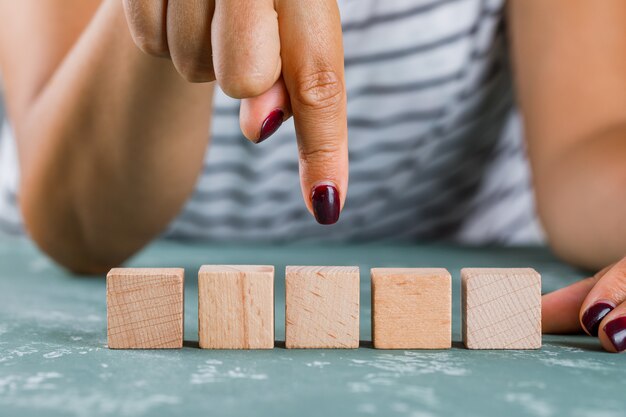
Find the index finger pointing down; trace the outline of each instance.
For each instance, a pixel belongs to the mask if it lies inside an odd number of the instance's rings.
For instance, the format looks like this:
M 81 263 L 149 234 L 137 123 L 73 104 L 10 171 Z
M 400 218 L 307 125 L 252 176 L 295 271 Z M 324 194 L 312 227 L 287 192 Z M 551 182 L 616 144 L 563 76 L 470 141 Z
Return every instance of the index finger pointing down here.
M 336 0 L 277 0 L 281 45 L 281 56 L 283 63 L 283 77 L 290 96 L 299 149 L 301 186 L 306 205 L 320 224 L 331 224 L 337 221 L 346 196 L 348 177 L 347 122 L 341 23 Z

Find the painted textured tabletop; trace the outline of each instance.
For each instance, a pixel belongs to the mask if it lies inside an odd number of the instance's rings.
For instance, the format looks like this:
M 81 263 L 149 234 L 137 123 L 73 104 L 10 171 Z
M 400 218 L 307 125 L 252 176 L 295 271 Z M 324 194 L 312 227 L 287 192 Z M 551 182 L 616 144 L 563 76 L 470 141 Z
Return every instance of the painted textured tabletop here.
M 544 347 L 539 351 L 468 351 L 460 344 L 459 269 L 465 266 L 535 267 L 543 276 L 544 293 L 580 278 L 582 274 L 558 261 L 544 248 L 486 249 L 433 246 L 286 246 L 263 247 L 221 246 L 157 242 L 132 260 L 129 265 L 156 267 L 175 266 L 186 267 L 185 298 L 185 347 L 181 350 L 155 351 L 117 351 L 106 349 L 105 277 L 75 277 L 57 268 L 24 239 L 0 238 L 0 416 L 39 416 L 44 415 L 109 416 L 145 415 L 306 416 L 490 416 L 624 416 L 626 412 L 626 356 L 604 353 L 596 339 L 585 336 L 544 336 Z M 276 264 L 276 338 L 284 341 L 284 266 L 289 264 L 312 265 L 358 265 L 361 269 L 361 349 L 355 350 L 287 350 L 279 346 L 271 351 L 205 351 L 197 348 L 197 270 L 202 263 L 225 264 Z M 438 351 L 384 351 L 371 349 L 369 268 L 374 266 L 405 267 L 439 266 L 448 268 L 453 276 L 453 349 Z

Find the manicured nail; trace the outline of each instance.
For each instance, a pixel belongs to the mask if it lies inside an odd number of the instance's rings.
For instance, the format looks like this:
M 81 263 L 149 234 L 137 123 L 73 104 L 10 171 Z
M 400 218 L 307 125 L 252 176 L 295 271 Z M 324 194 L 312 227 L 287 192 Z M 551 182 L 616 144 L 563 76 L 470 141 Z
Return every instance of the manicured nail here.
M 619 352 L 626 350 L 626 317 L 619 317 L 609 322 L 605 325 L 604 330 L 606 334 L 616 350 Z
M 339 194 L 337 190 L 333 185 L 323 184 L 315 187 L 312 193 L 312 204 L 315 217 L 318 223 L 325 225 L 328 225 L 336 223 L 339 217 L 340 211 L 340 203 Z
M 284 113 L 281 109 L 274 109 L 269 115 L 262 124 L 259 138 L 256 143 L 262 142 L 275 133 L 282 124 L 283 123 Z
M 582 322 L 585 328 L 591 336 L 597 336 L 599 328 L 600 323 L 607 314 L 614 309 L 614 306 L 606 302 L 598 302 L 590 307 L 583 313 Z

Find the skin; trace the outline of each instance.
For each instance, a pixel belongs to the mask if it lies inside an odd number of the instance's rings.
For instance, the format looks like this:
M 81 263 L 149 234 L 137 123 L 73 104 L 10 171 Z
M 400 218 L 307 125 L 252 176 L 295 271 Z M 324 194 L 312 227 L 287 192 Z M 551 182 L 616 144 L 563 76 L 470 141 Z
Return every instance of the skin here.
M 208 114 L 211 110 L 212 87 L 208 85 L 192 85 L 183 80 L 168 61 L 149 56 L 139 51 L 128 34 L 121 4 L 115 1 L 100 2 L 83 0 L 69 1 L 37 0 L 18 2 L 0 1 L 0 63 L 6 89 L 7 107 L 17 137 L 22 179 L 22 210 L 30 234 L 40 247 L 58 262 L 77 272 L 98 272 L 125 259 L 159 233 L 165 223 L 175 215 L 193 189 L 193 184 L 202 165 L 202 156 L 207 145 Z
M 211 8 L 206 1 L 171 1 L 164 16 L 160 0 L 131 1 L 113 0 L 0 0 L 0 67 L 6 87 L 7 109 L 18 139 L 22 184 L 21 204 L 27 228 L 34 241 L 57 262 L 76 272 L 99 273 L 119 264 L 157 236 L 176 215 L 192 191 L 203 162 L 211 113 L 212 83 L 188 83 L 217 79 L 221 87 L 234 97 L 243 98 L 241 130 L 253 141 L 259 137 L 261 124 L 271 109 L 282 108 L 288 118 L 293 112 L 298 138 L 302 190 L 306 206 L 312 211 L 310 191 L 319 183 L 335 184 L 343 206 L 348 180 L 347 123 L 340 21 L 336 3 L 331 0 L 308 1 L 297 6 L 293 1 L 255 2 L 254 12 L 243 2 L 222 2 Z M 230 57 L 232 49 L 246 52 L 241 56 Z M 311 26 L 298 25 L 295 21 L 312 21 Z M 277 21 L 278 12 L 290 18 Z M 279 30 L 288 35 L 278 39 Z
M 560 256 L 574 265 L 593 270 L 604 269 L 592 277 L 542 297 L 543 331 L 547 333 L 569 333 L 587 331 L 582 323 L 583 313 L 596 302 L 607 301 L 617 307 L 600 322 L 599 338 L 606 351 L 616 351 L 603 329 L 609 321 L 626 315 L 626 259 L 616 262 L 626 254 L 626 195 L 622 191 L 626 185 L 626 39 L 626 28 L 623 24 L 626 13 L 626 3 L 618 0 L 607 0 L 599 7 L 583 0 L 522 0 L 509 3 L 510 29 L 518 96 L 522 108 L 539 214 L 551 247 Z
M 209 126 L 214 80 L 230 96 L 242 99 L 240 120 L 243 135 L 256 142 L 264 119 L 277 107 L 294 119 L 298 136 L 301 184 L 305 203 L 311 212 L 311 190 L 320 182 L 336 185 L 343 207 L 348 181 L 346 102 L 340 20 L 335 0 L 260 0 L 255 2 L 207 0 L 0 0 L 0 66 L 5 84 L 8 111 L 18 139 L 22 184 L 21 205 L 28 230 L 35 242 L 56 261 L 76 272 L 101 272 L 124 261 L 160 233 L 186 201 L 201 170 Z M 511 0 L 507 9 L 517 91 L 523 113 L 539 213 L 553 251 L 571 263 L 594 270 L 612 264 L 593 277 L 543 297 L 543 328 L 545 332 L 578 332 L 584 329 L 580 317 L 597 301 L 608 301 L 617 307 L 601 322 L 599 338 L 606 350 L 615 351 L 603 329 L 607 321 L 626 315 L 626 261 L 619 261 L 626 251 L 626 195 L 620 192 L 626 184 L 626 38 L 626 5 L 620 0 L 605 0 L 600 7 L 584 0 Z

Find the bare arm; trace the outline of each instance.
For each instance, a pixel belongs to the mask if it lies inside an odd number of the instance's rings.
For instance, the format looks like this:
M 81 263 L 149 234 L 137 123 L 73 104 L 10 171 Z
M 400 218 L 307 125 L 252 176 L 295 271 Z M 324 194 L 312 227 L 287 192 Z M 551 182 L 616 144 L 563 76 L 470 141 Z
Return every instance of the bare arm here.
M 178 211 L 190 193 L 201 168 L 208 135 L 212 90 L 212 85 L 189 84 L 176 73 L 171 61 L 148 56 L 139 51 L 131 39 L 124 16 L 121 0 L 0 0 L 0 64 L 6 87 L 8 110 L 18 141 L 22 180 L 21 205 L 28 231 L 42 249 L 63 265 L 80 272 L 98 272 L 121 262 L 155 237 Z
M 538 210 L 552 247 L 560 256 L 576 265 L 598 269 L 621 258 L 626 252 L 626 25 L 626 3 L 620 0 L 608 0 L 600 3 L 581 0 L 513 0 L 510 5 L 511 29 L 518 93 L 523 113 L 537 197 Z
M 348 176 L 347 119 L 340 17 L 336 0 L 268 0 L 251 2 L 243 0 L 101 0 L 26 0 L 22 1 L 0 0 L 0 64 L 6 80 L 10 115 L 17 132 L 22 172 L 22 206 L 29 232 L 42 249 L 63 265 L 79 271 L 99 271 L 120 263 L 162 230 L 189 194 L 202 163 L 208 129 L 212 90 L 211 85 L 191 85 L 184 81 L 215 81 L 231 96 L 242 99 L 240 122 L 245 136 L 257 143 L 267 139 L 286 117 L 294 116 L 299 152 L 301 186 L 306 206 L 321 224 L 336 223 L 346 195 Z M 149 53 L 172 59 L 149 58 Z

